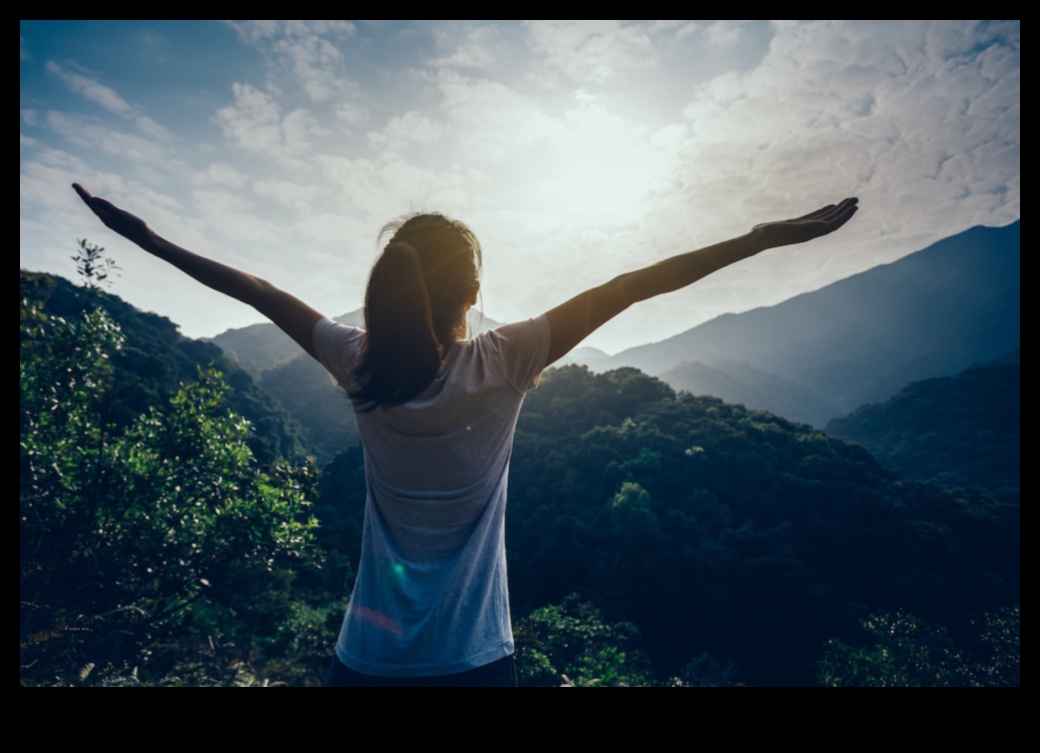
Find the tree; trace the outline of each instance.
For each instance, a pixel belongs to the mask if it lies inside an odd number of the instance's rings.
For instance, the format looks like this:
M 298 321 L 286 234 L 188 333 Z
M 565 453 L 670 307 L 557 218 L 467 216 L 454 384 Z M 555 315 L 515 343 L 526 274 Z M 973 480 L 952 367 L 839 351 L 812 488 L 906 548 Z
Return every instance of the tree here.
M 154 678 L 171 671 L 192 644 L 234 639 L 245 655 L 254 635 L 274 629 L 272 592 L 286 585 L 281 564 L 312 560 L 314 519 L 309 515 L 314 469 L 277 464 L 261 473 L 247 443 L 251 426 L 223 406 L 228 389 L 218 371 L 200 370 L 198 382 L 182 385 L 166 409 L 154 407 L 122 429 L 106 424 L 103 409 L 111 376 L 110 356 L 123 345 L 120 330 L 100 307 L 92 309 L 99 263 L 96 252 L 85 256 L 79 271 L 85 280 L 84 311 L 68 318 L 46 315 L 32 291 L 21 300 L 20 323 L 20 636 L 22 682 L 34 683 L 73 682 L 80 677 L 105 678 L 84 668 L 105 667 L 117 674 L 153 667 Z
M 517 624 L 516 631 L 518 680 L 521 686 L 617 686 L 642 685 L 650 682 L 649 663 L 639 651 L 632 649 L 630 645 L 638 635 L 638 630 L 629 623 L 607 624 L 596 607 L 572 594 L 559 605 L 550 605 L 536 610 Z
M 917 687 L 1008 686 L 1020 684 L 1020 609 L 1016 607 L 989 613 L 971 623 L 974 634 L 969 641 L 955 641 L 944 627 L 933 627 L 906 611 L 873 616 L 863 622 L 864 629 L 874 641 L 871 645 L 856 648 L 834 639 L 827 644 L 819 673 L 820 684 L 832 686 Z

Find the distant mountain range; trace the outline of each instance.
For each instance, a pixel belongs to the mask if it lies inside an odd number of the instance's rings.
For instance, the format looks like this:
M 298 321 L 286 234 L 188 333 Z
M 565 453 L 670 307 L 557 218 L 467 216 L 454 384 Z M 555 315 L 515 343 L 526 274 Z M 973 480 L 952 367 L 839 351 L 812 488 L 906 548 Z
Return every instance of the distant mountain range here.
M 576 350 L 569 359 L 599 371 L 630 365 L 666 381 L 676 389 L 713 396 L 819 426 L 862 405 L 885 400 L 913 381 L 958 373 L 974 364 L 987 362 L 1020 347 L 1020 221 L 1001 228 L 977 227 L 938 242 L 921 251 L 779 304 L 738 314 L 726 314 L 664 341 L 631 348 L 611 357 L 593 349 Z

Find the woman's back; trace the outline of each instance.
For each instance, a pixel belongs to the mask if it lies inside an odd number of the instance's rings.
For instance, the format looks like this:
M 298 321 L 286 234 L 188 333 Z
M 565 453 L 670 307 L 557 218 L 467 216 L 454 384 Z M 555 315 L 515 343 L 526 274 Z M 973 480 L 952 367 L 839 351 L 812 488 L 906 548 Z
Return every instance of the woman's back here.
M 356 413 L 365 451 L 367 489 L 365 530 L 358 578 L 337 647 L 338 657 L 348 666 L 367 675 L 408 676 L 449 674 L 475 668 L 512 654 L 513 648 L 509 617 L 503 538 L 508 468 L 514 428 L 524 393 L 535 384 L 547 357 L 551 334 L 545 316 L 511 325 L 451 345 L 434 380 L 421 394 L 404 404 Z M 363 331 L 322 320 L 314 329 L 314 351 L 339 384 L 351 391 L 364 340 Z

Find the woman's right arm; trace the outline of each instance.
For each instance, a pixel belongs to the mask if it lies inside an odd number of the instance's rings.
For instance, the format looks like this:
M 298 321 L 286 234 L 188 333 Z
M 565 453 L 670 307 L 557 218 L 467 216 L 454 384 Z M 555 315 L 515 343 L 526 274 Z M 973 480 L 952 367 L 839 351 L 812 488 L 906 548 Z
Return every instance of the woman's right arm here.
M 546 367 L 563 357 L 587 336 L 634 303 L 688 286 L 715 271 L 767 249 L 806 241 L 831 233 L 847 222 L 857 210 L 857 199 L 849 198 L 836 205 L 829 205 L 802 217 L 759 225 L 746 235 L 698 250 L 672 257 L 653 265 L 620 276 L 604 284 L 586 291 L 546 313 L 551 332 L 551 340 Z
M 311 355 L 316 358 L 312 341 L 312 331 L 322 315 L 301 301 L 264 280 L 244 272 L 198 255 L 174 244 L 159 236 L 141 219 L 103 199 L 93 196 L 78 184 L 72 184 L 79 196 L 105 225 L 155 256 L 171 264 L 208 287 L 250 305 L 273 322 Z

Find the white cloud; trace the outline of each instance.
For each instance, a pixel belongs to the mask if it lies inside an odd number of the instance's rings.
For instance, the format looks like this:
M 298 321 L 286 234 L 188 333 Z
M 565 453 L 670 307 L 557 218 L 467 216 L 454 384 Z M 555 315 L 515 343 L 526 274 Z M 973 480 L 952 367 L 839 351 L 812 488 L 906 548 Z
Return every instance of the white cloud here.
M 369 115 L 367 108 L 353 103 L 343 103 L 336 106 L 334 111 L 337 119 L 349 126 L 359 126 L 368 119 Z
M 45 122 L 50 129 L 76 144 L 98 149 L 107 154 L 120 157 L 132 162 L 169 163 L 167 151 L 164 146 L 148 139 L 128 133 L 119 131 L 108 125 L 103 125 L 76 115 L 54 111 L 48 111 L 45 117 Z
M 235 248 L 241 248 L 242 242 L 259 243 L 278 243 L 284 239 L 284 232 L 281 225 L 259 212 L 254 204 L 248 201 L 239 193 L 213 189 L 196 189 L 191 192 L 192 205 L 200 217 L 203 225 L 216 231 L 223 237 L 235 242 L 234 246 L 224 251 L 222 255 L 227 258 L 236 253 Z M 250 268 L 248 253 L 236 252 L 245 258 L 237 264 L 242 268 Z M 210 238 L 210 244 L 220 244 L 216 238 Z M 254 259 L 253 268 L 257 265 Z
M 742 40 L 745 32 L 739 22 L 727 21 L 717 21 L 706 28 L 706 40 L 709 47 L 718 50 L 733 46 Z M 678 33 L 684 36 L 693 31 L 692 30 L 682 30 Z
M 283 116 L 281 106 L 272 96 L 248 84 L 234 83 L 232 87 L 234 103 L 218 110 L 215 119 L 232 145 L 247 151 L 264 154 L 287 165 L 301 165 L 300 159 L 309 145 L 311 135 L 322 133 L 309 114 L 302 110 L 295 110 Z
M 243 41 L 271 56 L 274 63 L 293 76 L 313 103 L 324 103 L 355 89 L 355 84 L 347 78 L 343 69 L 343 56 L 336 44 L 341 40 L 351 37 L 355 32 L 354 26 L 346 21 L 243 21 L 229 23 Z
M 499 30 L 492 26 L 481 26 L 467 31 L 461 41 L 452 33 L 453 28 L 442 28 L 435 30 L 436 42 L 443 53 L 430 60 L 428 64 L 436 67 L 469 68 L 483 69 L 489 67 L 496 59 L 496 45 L 499 49 L 507 40 Z
M 60 79 L 74 92 L 100 105 L 105 109 L 131 121 L 149 138 L 168 142 L 172 137 L 168 130 L 143 114 L 140 109 L 130 104 L 113 89 L 79 73 L 66 70 L 54 60 L 49 60 L 46 65 L 47 71 Z
M 134 114 L 134 108 L 112 89 L 82 75 L 64 70 L 55 60 L 51 60 L 46 63 L 47 71 L 57 76 L 73 91 L 117 114 L 124 116 L 130 116 Z
M 464 149 L 467 163 L 475 165 L 500 163 L 517 157 L 517 149 L 528 150 L 535 148 L 540 142 L 550 142 L 560 134 L 559 123 L 545 112 L 537 100 L 493 80 L 463 76 L 451 71 L 441 71 L 437 78 L 437 85 L 443 97 L 440 109 L 454 141 Z
M 652 66 L 656 57 L 653 45 L 641 26 L 632 24 L 626 26 L 617 21 L 551 21 L 532 21 L 527 23 L 528 43 L 532 51 L 541 56 L 551 68 L 559 71 L 578 83 L 605 83 L 628 71 Z
M 369 143 L 373 146 L 379 148 L 388 148 L 396 150 L 415 144 L 428 144 L 438 140 L 444 131 L 443 126 L 438 122 L 424 115 L 411 111 L 401 116 L 393 117 L 387 125 L 382 130 L 370 132 L 368 136 Z
M 258 181 L 253 184 L 253 189 L 257 194 L 278 202 L 305 216 L 311 213 L 320 190 L 313 185 L 303 186 L 288 181 L 271 179 Z
M 195 173 L 192 177 L 192 182 L 198 184 L 207 184 L 222 185 L 234 187 L 241 186 L 245 180 L 244 176 L 229 165 L 221 161 L 213 162 L 203 173 Z

